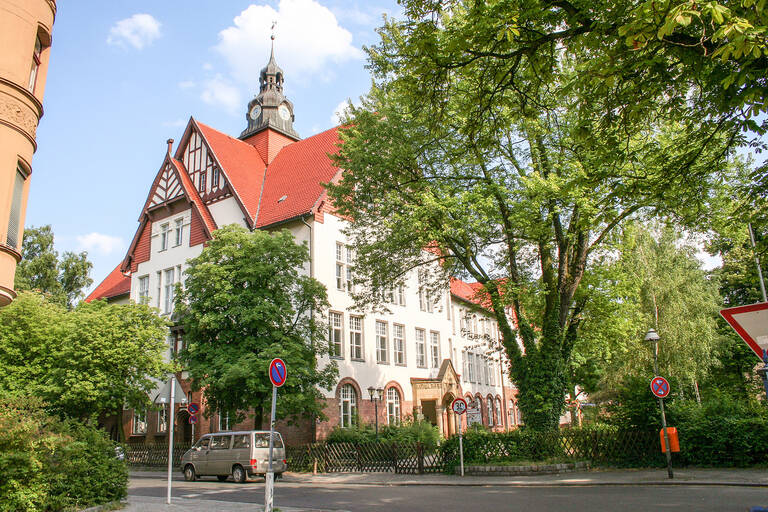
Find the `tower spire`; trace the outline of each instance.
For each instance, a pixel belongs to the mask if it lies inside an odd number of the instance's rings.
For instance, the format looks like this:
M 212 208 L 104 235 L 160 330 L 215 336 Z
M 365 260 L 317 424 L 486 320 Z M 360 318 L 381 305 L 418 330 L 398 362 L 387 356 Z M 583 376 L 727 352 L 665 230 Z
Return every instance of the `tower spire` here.
M 239 138 L 243 140 L 264 129 L 271 128 L 292 138 L 299 139 L 300 137 L 293 127 L 294 114 L 293 105 L 285 96 L 283 92 L 284 72 L 277 64 L 274 55 L 275 29 L 277 22 L 273 21 L 271 29 L 271 48 L 269 60 L 266 66 L 261 70 L 259 80 L 259 94 L 249 102 L 246 114 L 247 126 Z

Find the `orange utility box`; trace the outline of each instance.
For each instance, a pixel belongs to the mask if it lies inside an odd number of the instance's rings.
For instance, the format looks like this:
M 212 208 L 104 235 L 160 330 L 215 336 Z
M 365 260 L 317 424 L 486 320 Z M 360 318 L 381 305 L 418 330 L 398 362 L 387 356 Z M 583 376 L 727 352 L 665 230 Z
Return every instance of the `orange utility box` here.
M 675 427 L 667 427 L 667 433 L 669 441 L 670 452 L 680 452 L 679 441 L 677 431 Z M 660 434 L 661 452 L 665 454 L 664 429 L 660 429 Z

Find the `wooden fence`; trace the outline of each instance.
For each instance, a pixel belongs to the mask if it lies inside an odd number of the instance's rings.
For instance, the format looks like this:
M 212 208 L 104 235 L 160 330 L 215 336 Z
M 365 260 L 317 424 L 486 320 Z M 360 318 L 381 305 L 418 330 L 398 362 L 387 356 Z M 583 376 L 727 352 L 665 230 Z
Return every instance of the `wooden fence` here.
M 430 448 L 418 442 L 390 442 L 383 441 L 366 443 L 327 443 L 307 445 L 300 447 L 289 447 L 286 454 L 289 468 L 293 471 L 297 471 L 340 472 L 391 472 L 399 474 L 418 474 L 442 472 L 444 468 L 443 454 L 439 448 Z

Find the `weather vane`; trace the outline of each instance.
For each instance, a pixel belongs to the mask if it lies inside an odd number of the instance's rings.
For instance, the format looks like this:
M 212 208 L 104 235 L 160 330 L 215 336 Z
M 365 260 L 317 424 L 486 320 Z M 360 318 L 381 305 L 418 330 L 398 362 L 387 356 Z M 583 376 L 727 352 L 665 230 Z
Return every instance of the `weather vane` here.
M 277 21 L 273 21 L 272 23 L 271 30 L 272 31 L 271 36 L 271 40 L 273 40 L 274 42 L 275 36 L 275 28 L 277 24 Z

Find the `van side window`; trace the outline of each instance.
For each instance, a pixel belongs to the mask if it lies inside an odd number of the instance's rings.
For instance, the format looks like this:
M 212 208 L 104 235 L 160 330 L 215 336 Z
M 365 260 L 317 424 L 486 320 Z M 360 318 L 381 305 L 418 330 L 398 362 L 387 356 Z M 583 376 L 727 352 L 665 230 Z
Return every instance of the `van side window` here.
M 211 443 L 211 450 L 220 450 L 229 449 L 231 436 L 213 436 Z
M 250 434 L 243 434 L 241 435 L 237 435 L 233 436 L 233 449 L 250 448 Z
M 269 433 L 258 433 L 254 434 L 255 448 L 269 448 Z M 277 449 L 283 447 L 282 439 L 278 433 L 275 433 L 273 437 L 274 441 L 272 446 Z
M 201 449 L 206 450 L 209 448 L 210 438 L 204 438 L 200 440 L 199 440 L 197 444 L 197 447 Z

